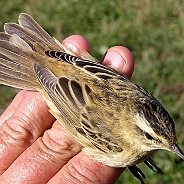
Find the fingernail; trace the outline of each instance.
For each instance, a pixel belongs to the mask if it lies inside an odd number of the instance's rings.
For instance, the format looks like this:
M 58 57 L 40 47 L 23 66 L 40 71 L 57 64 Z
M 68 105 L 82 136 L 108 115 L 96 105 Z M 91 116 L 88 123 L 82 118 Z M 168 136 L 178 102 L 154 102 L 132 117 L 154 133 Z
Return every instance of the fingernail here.
M 123 69 L 126 64 L 126 62 L 122 55 L 118 52 L 111 50 L 109 52 L 108 50 L 104 57 L 102 63 L 102 64 L 117 68 L 119 68 L 117 69 L 123 71 Z
M 79 51 L 76 45 L 75 46 L 75 42 L 71 41 L 64 41 L 63 44 L 65 46 L 70 50 L 71 50 L 75 53 L 79 53 Z

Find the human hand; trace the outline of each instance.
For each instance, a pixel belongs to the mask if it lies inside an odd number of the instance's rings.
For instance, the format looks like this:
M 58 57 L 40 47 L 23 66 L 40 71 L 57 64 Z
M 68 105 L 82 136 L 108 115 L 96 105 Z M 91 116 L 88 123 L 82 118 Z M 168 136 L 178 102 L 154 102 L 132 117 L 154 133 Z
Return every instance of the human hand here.
M 124 168 L 113 168 L 97 162 L 90 157 L 81 152 L 81 146 L 77 143 L 73 142 L 68 138 L 68 134 L 58 121 L 49 113 L 48 108 L 42 97 L 38 92 L 22 90 L 17 95 L 5 112 L 0 116 L 0 164 L 0 183 L 4 184 L 15 183 L 32 183 L 37 184 L 47 183 L 51 184 L 66 183 L 93 183 L 100 184 L 105 183 L 107 184 L 114 183 L 122 172 L 123 172 Z M 116 46 L 109 49 L 104 56 L 102 60 L 102 64 L 115 67 L 122 71 L 127 77 L 131 77 L 133 70 L 133 58 L 131 52 L 127 49 L 121 46 Z M 63 41 L 63 44 L 77 53 L 79 49 L 83 49 L 89 52 L 90 48 L 88 42 L 82 37 L 78 35 L 74 35 L 67 38 Z

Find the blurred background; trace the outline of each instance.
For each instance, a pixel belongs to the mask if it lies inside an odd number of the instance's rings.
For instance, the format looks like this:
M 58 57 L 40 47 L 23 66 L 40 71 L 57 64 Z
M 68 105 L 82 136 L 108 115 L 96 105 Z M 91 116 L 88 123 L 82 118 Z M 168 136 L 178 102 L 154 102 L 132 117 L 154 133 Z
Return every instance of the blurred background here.
M 176 122 L 176 130 L 180 146 L 184 151 L 184 57 L 184 0 L 167 0 L 163 1 L 157 0 L 141 0 L 137 1 L 129 0 L 85 0 L 52 0 L 47 2 L 43 0 L 4 0 L 0 2 L 0 31 L 3 31 L 3 24 L 6 22 L 17 22 L 19 13 L 24 12 L 29 14 L 51 35 L 62 41 L 64 38 L 73 34 L 81 34 L 87 38 L 91 46 L 91 55 L 100 60 L 107 49 L 115 45 L 122 45 L 128 47 L 133 53 L 135 60 L 135 70 L 132 79 L 134 82 L 146 89 L 158 98 L 164 105 Z M 143 169 L 147 176 L 146 183 L 153 184 L 159 183 L 164 184 L 172 183 L 173 184 L 184 183 L 184 163 L 180 158 L 173 154 L 165 151 L 159 151 L 152 157 L 162 170 L 164 174 L 154 173 L 147 168 L 143 163 L 138 166 Z M 0 85 L 0 114 L 4 111 L 18 91 L 12 88 Z M 121 184 L 140 183 L 126 170 L 116 183 Z

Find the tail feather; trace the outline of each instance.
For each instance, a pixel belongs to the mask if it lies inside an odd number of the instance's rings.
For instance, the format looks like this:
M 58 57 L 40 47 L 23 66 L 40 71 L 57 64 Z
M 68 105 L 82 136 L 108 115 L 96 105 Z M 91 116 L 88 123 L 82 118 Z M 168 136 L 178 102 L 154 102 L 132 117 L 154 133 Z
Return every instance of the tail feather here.
M 28 51 L 28 53 L 24 53 L 23 50 L 12 43 L 8 41 L 0 41 L 0 53 L 5 56 L 13 60 L 14 59 L 16 63 L 16 61 L 23 62 L 23 60 L 26 60 L 29 56 L 30 55 Z
M 14 34 L 18 36 L 29 44 L 36 50 L 34 46 L 35 43 L 39 43 L 39 46 L 43 48 L 42 51 L 47 50 L 54 50 L 59 51 L 61 50 L 59 46 L 55 41 L 44 29 L 39 26 L 37 22 L 33 21 L 34 20 L 30 17 L 25 14 L 19 16 L 19 23 L 23 25 L 19 25 L 14 23 L 6 23 L 4 27 L 4 29 L 7 34 L 14 35 Z M 28 21 L 27 18 L 28 16 L 31 20 L 32 19 L 32 23 L 29 19 Z M 43 52 L 39 54 L 44 54 Z M 24 16 L 26 15 L 26 17 Z
M 11 37 L 10 35 L 3 32 L 0 32 L 0 41 L 3 40 L 1 41 L 5 40 L 3 41 L 9 41 Z
M 59 47 L 52 37 L 41 28 L 31 17 L 26 14 L 21 14 L 19 17 L 19 21 L 20 25 L 13 23 L 8 23 L 4 25 L 5 33 L 0 33 L 0 83 L 14 87 L 18 88 L 29 89 L 33 90 L 40 86 L 39 85 L 34 72 L 33 67 L 35 60 L 35 54 L 41 55 L 45 58 L 44 53 L 46 49 L 55 49 Z
M 19 24 L 11 23 L 6 23 L 4 27 L 5 32 L 0 34 L 0 83 L 14 87 L 18 88 L 29 89 L 35 89 L 39 90 L 40 86 L 38 81 L 36 80 L 36 76 L 33 67 L 35 62 L 39 62 L 45 64 L 46 66 L 49 65 L 51 59 L 55 63 L 53 66 L 57 65 L 57 60 L 51 58 L 45 54 L 45 50 L 52 50 L 60 52 L 64 52 L 76 56 L 74 52 L 70 51 L 57 40 L 49 35 L 33 18 L 23 12 L 19 17 Z M 83 59 L 88 59 L 95 60 L 91 55 L 84 51 L 81 52 L 78 56 Z
M 38 36 L 42 38 L 42 42 L 44 40 L 47 44 L 51 45 L 51 46 L 53 50 L 57 49 L 58 51 L 58 46 L 54 39 L 37 23 L 34 19 L 25 13 L 21 13 L 19 17 L 19 24 L 24 28 L 31 31 L 31 32 L 36 34 Z
M 45 42 L 39 35 L 37 35 L 22 27 L 21 26 L 14 23 L 6 23 L 4 28 L 6 33 L 10 35 L 9 41 L 17 45 L 17 43 L 21 40 L 23 40 L 26 44 L 30 46 L 30 48 L 34 50 L 39 53 L 36 49 L 34 45 L 35 43 L 39 43 L 39 47 L 41 47 L 42 48 L 40 54 L 44 54 L 44 50 L 47 49 L 49 50 L 52 49 L 52 45 L 51 47 L 50 43 Z M 17 37 L 13 36 L 16 35 Z
M 33 75 L 33 65 L 34 61 L 31 58 L 31 54 L 30 52 L 26 52 L 22 51 L 23 50 L 10 42 L 6 41 L 0 41 L 0 62 L 1 66 L 2 70 L 4 70 L 2 67 L 9 68 L 14 71 L 19 72 L 24 74 L 28 74 L 28 72 L 31 72 Z
M 29 46 L 26 47 L 27 42 L 24 42 L 24 44 L 20 46 L 20 44 L 15 44 L 10 41 L 7 41 L 7 39 L 11 40 L 10 39 L 17 36 L 4 35 L 2 33 L 0 36 L 0 82 L 3 84 L 18 88 L 29 89 L 35 89 L 37 84 L 35 76 L 33 69 L 34 61 L 31 57 L 31 52 L 33 52 Z
M 0 83 L 6 85 L 17 88 L 31 90 L 37 90 L 37 87 L 34 82 L 30 81 L 26 81 L 22 79 L 16 78 L 13 76 L 8 75 L 4 73 L 0 72 Z
M 0 54 L 0 83 L 14 87 L 24 89 L 28 89 L 35 90 L 36 88 L 37 83 L 35 79 L 35 75 L 31 66 L 27 66 L 20 63 L 15 62 L 15 58 L 14 60 L 12 60 L 8 57 L 2 54 Z

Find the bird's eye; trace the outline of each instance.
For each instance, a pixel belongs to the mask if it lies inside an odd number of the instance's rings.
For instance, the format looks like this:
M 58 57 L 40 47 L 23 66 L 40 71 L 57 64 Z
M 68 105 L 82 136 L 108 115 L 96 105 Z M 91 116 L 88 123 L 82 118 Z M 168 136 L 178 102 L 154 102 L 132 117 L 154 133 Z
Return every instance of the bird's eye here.
M 149 140 L 153 140 L 154 139 L 151 135 L 146 132 L 145 133 L 145 137 Z

